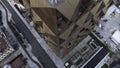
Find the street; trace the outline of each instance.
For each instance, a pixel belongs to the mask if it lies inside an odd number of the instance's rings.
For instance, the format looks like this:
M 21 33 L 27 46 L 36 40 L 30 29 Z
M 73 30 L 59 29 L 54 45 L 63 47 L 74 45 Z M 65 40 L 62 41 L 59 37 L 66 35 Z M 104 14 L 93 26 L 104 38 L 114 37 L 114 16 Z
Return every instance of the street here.
M 12 13 L 12 17 L 15 22 L 15 25 L 20 32 L 23 33 L 23 34 L 28 41 L 31 45 L 32 47 L 32 51 L 35 56 L 36 56 L 39 61 L 43 66 L 45 68 L 58 68 L 56 66 L 47 54 L 37 41 L 36 39 L 29 30 L 26 26 L 22 20 L 14 10 L 9 4 L 6 0 L 2 0 L 2 1 L 6 6 L 8 10 Z

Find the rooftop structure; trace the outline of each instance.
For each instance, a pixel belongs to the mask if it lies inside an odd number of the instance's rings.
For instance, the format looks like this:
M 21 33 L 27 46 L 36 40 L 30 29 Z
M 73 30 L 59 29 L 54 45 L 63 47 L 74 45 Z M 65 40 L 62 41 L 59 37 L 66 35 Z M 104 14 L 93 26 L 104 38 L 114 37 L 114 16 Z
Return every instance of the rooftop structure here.
M 98 68 L 96 66 L 101 62 L 99 61 L 103 61 L 101 60 L 109 53 L 103 48 L 100 50 L 99 50 L 97 54 L 93 57 L 92 56 L 92 60 L 91 58 L 90 61 L 83 67 L 86 68 L 96 68 L 94 67 Z
M 114 42 L 118 45 L 120 44 L 120 31 L 118 30 L 116 30 L 111 37 Z

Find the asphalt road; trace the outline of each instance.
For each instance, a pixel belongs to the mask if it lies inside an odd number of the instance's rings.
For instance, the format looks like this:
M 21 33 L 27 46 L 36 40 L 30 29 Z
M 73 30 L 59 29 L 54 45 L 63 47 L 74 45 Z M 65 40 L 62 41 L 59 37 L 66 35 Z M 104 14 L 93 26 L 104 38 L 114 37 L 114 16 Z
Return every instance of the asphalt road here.
M 9 4 L 6 0 L 2 0 L 2 1 L 6 6 L 8 10 L 12 13 L 12 17 L 16 24 L 15 25 L 18 30 L 23 33 L 23 34 L 28 41 L 31 45 L 33 49 L 32 51 L 34 55 L 38 58 L 39 62 L 43 65 L 44 68 L 57 68 L 55 64 L 54 63 L 47 54 L 41 46 L 37 41 L 36 39 L 29 30 L 26 26 L 22 20 L 15 11 Z

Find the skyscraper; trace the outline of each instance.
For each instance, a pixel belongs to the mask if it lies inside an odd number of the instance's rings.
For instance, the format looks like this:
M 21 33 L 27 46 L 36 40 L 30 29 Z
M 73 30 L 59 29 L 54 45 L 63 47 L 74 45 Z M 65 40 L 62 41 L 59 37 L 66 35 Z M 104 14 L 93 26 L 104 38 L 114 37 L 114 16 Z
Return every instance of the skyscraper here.
M 33 19 L 35 23 L 35 27 L 40 34 L 44 39 L 49 46 L 56 54 L 58 56 L 62 58 L 63 57 L 71 50 L 81 41 L 87 36 L 98 21 L 106 12 L 108 8 L 113 2 L 115 0 L 61 0 L 31 0 L 31 6 L 33 15 Z

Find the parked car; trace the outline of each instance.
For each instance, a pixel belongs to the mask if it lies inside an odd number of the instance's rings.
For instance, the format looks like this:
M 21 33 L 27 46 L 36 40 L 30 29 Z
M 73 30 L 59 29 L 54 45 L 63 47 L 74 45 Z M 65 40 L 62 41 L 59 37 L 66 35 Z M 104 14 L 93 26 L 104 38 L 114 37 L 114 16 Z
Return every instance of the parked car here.
M 96 35 L 101 39 L 103 38 L 103 36 L 99 34 Z

